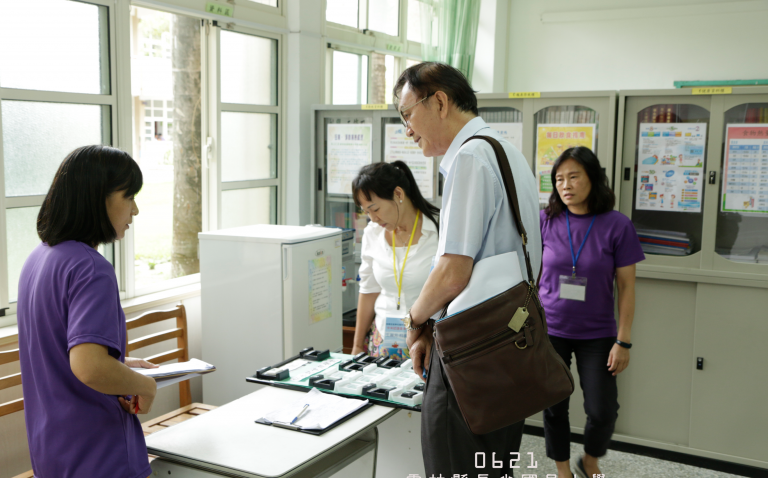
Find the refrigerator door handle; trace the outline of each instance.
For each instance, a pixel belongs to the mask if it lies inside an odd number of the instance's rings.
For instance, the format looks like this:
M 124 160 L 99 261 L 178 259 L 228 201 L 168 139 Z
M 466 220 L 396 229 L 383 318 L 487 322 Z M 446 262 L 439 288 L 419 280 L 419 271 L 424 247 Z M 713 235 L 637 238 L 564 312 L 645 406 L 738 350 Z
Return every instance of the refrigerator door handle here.
M 283 279 L 284 281 L 288 280 L 289 273 L 288 260 L 288 250 L 286 246 L 283 246 L 282 253 L 282 259 Z

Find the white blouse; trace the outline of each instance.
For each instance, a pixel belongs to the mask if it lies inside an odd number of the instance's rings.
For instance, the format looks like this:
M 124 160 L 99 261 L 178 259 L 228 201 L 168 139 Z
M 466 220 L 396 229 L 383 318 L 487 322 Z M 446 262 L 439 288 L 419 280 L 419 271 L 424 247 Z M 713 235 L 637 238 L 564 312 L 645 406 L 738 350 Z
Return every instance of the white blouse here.
M 402 318 L 416 301 L 431 271 L 432 261 L 436 254 L 438 243 L 438 233 L 433 221 L 422 216 L 422 235 L 417 243 L 411 245 L 403 275 L 402 293 L 400 299 L 400 309 L 397 311 L 397 298 L 398 292 L 393 269 L 393 257 L 391 243 L 387 243 L 385 236 L 385 229 L 374 222 L 370 222 L 365 228 L 362 243 L 361 256 L 362 262 L 359 269 L 359 292 L 363 294 L 370 293 L 380 293 L 375 303 L 375 319 L 377 328 L 383 336 L 387 317 L 395 317 Z M 402 267 L 407 247 L 396 247 L 398 274 Z

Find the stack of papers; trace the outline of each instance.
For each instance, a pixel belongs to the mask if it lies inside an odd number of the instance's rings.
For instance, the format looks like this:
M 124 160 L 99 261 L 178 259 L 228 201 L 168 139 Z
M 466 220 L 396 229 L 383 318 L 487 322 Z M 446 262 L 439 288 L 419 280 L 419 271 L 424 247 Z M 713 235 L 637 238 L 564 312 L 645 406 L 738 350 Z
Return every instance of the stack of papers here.
M 637 233 L 640 241 L 643 252 L 653 254 L 672 255 L 681 256 L 691 254 L 691 242 L 686 233 L 674 231 L 665 231 L 645 229 L 637 229 Z
M 322 393 L 314 387 L 310 392 L 299 397 L 291 403 L 284 404 L 268 413 L 259 421 L 273 423 L 290 424 L 308 404 L 306 411 L 292 424 L 301 430 L 323 430 L 368 404 L 368 400 L 360 400 L 345 398 L 335 395 Z
M 162 365 L 157 368 L 130 368 L 134 371 L 143 375 L 155 378 L 158 388 L 160 388 L 192 378 L 208 373 L 216 371 L 215 366 L 197 359 L 188 360 L 190 361 Z

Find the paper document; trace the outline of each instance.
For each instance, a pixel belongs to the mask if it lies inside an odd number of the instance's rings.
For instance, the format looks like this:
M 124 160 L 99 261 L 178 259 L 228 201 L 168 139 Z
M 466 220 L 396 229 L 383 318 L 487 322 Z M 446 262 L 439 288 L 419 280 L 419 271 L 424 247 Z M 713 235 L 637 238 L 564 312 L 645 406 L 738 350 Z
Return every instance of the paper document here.
M 156 379 L 179 376 L 184 376 L 192 374 L 202 374 L 215 371 L 215 367 L 212 365 L 197 359 L 192 359 L 187 362 L 174 363 L 162 365 L 158 368 L 146 369 L 148 368 L 132 368 L 132 370 L 143 375 L 151 377 Z
M 469 283 L 461 293 L 449 304 L 446 317 L 459 313 L 498 295 L 523 281 L 518 257 L 516 251 L 486 258 L 478 262 L 474 266 Z
M 323 430 L 339 420 L 351 414 L 368 403 L 368 400 L 361 400 L 346 398 L 335 395 L 323 393 L 314 388 L 308 393 L 298 397 L 295 401 L 282 405 L 278 408 L 264 415 L 263 420 L 270 422 L 277 422 L 290 424 L 307 404 L 307 410 L 292 424 L 302 429 L 313 430 Z
M 193 378 L 201 376 L 201 373 L 195 373 L 191 374 L 164 378 L 160 378 L 156 379 L 157 388 L 159 389 Z

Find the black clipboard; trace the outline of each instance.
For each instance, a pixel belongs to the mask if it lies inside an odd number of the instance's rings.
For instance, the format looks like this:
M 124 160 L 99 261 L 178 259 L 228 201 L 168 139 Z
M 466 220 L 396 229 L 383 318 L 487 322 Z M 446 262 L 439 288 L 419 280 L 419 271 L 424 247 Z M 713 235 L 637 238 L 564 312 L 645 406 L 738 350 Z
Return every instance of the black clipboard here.
M 323 434 L 348 420 L 374 405 L 370 400 L 369 402 L 359 408 L 353 412 L 340 419 L 324 429 L 320 430 L 313 429 L 305 430 L 298 427 L 287 424 L 278 424 L 265 420 L 262 418 L 255 420 L 255 423 L 268 426 L 273 426 L 299 432 L 318 436 Z

